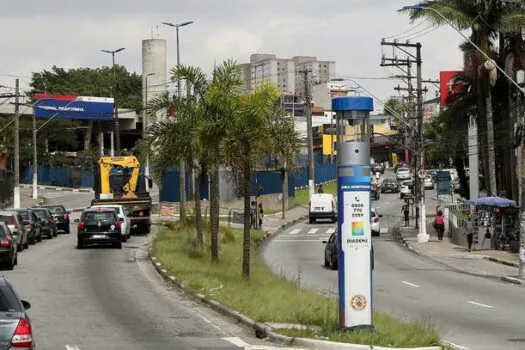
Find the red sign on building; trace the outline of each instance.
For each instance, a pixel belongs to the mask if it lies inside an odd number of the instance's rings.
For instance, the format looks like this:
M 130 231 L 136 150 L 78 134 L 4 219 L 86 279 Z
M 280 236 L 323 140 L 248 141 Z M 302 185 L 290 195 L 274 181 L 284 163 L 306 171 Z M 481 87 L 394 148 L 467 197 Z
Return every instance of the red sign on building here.
M 451 97 L 461 92 L 465 84 L 462 78 L 462 71 L 440 71 L 440 106 L 449 106 L 452 104 L 449 99 Z

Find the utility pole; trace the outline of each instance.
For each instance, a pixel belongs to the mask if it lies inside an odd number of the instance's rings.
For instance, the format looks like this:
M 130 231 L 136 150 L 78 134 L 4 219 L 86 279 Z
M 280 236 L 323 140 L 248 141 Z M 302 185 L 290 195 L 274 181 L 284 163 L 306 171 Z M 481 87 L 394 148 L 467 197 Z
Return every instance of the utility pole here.
M 15 158 L 14 165 L 14 197 L 13 206 L 15 209 L 19 209 L 21 204 L 20 201 L 20 159 L 19 136 L 19 110 L 20 106 L 19 97 L 20 93 L 19 84 L 19 79 L 17 78 L 15 82 L 15 104 L 14 127 L 14 154 Z
M 523 94 L 519 93 L 516 100 L 517 108 L 517 127 L 519 131 L 518 135 L 520 135 L 520 141 L 517 150 L 519 160 L 517 166 L 516 165 L 519 193 L 520 219 L 520 233 L 519 240 L 520 244 L 519 253 L 519 278 L 525 279 L 525 202 L 525 186 L 524 182 L 525 170 L 525 160 L 524 143 L 525 123 L 525 107 Z M 525 71 L 521 70 L 517 72 L 517 81 L 523 90 L 525 87 Z M 472 177 L 472 172 L 470 172 L 470 176 Z
M 417 237 L 418 243 L 426 243 L 429 239 L 426 229 L 426 212 L 424 182 L 425 175 L 424 164 L 424 126 L 423 119 L 424 115 L 423 104 L 423 92 L 427 91 L 423 87 L 422 70 L 421 47 L 421 43 L 399 42 L 398 41 L 388 42 L 383 39 L 381 43 L 382 46 L 390 46 L 401 51 L 408 56 L 406 59 L 398 59 L 396 55 L 392 58 L 382 57 L 381 66 L 394 66 L 399 68 L 404 66 L 408 68 L 405 72 L 408 76 L 409 85 L 407 89 L 410 99 L 413 90 L 410 80 L 411 76 L 410 67 L 412 63 L 416 64 L 416 107 L 417 124 L 416 133 L 414 136 L 414 141 L 416 153 L 415 170 L 416 209 L 416 220 L 420 219 L 420 222 L 416 221 L 416 226 L 419 230 Z M 415 49 L 415 53 L 409 51 Z
M 314 184 L 314 171 L 313 148 L 312 119 L 311 97 L 310 80 L 309 74 L 313 71 L 306 68 L 299 71 L 299 74 L 303 76 L 304 90 L 305 111 L 305 115 L 307 122 L 307 134 L 308 156 L 308 160 L 307 171 L 308 177 L 309 197 L 313 195 L 315 191 Z

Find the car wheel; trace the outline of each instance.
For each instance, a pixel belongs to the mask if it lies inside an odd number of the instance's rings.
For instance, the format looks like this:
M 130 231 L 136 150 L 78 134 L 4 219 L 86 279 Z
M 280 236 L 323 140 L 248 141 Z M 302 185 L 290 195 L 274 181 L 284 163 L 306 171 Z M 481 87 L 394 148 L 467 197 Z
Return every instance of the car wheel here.
M 53 237 L 57 237 L 58 233 L 58 230 L 54 230 L 53 233 Z
M 122 238 L 122 242 L 125 242 L 123 243 L 127 242 L 127 237 L 125 234 Z
M 113 247 L 117 249 L 121 249 L 122 247 L 122 242 L 117 242 L 119 243 L 114 243 Z
M 21 244 L 19 245 L 17 245 L 17 250 L 18 252 L 22 252 L 24 250 L 24 246 Z
M 311 218 L 309 218 L 309 223 L 311 224 L 315 223 L 315 219 Z
M 84 247 L 84 243 L 79 239 L 77 239 L 77 249 L 83 249 Z
M 332 261 L 330 265 L 331 270 L 336 270 L 338 269 L 338 265 L 337 262 L 333 261 Z
M 70 227 L 68 226 L 65 230 L 66 235 L 67 234 L 70 234 Z
M 14 260 L 14 265 L 18 265 L 18 253 L 15 253 Z
M 330 263 L 326 258 L 325 256 L 324 263 L 324 267 L 326 268 L 330 267 L 331 264 Z
M 29 242 L 27 239 L 26 242 L 24 245 L 24 249 L 28 249 L 29 247 Z

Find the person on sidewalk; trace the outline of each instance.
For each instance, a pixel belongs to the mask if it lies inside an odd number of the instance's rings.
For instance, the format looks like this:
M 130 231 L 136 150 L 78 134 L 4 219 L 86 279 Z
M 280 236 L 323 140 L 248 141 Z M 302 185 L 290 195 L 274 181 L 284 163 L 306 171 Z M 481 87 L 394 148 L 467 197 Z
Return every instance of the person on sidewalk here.
M 471 218 L 469 217 L 465 220 L 463 225 L 464 229 L 464 234 L 466 234 L 468 251 L 471 252 L 473 241 L 474 230 Z
M 410 209 L 408 204 L 409 203 L 405 201 L 404 205 L 402 207 L 401 211 L 404 215 L 404 217 L 405 227 L 409 227 L 409 219 Z
M 435 218 L 434 222 L 434 226 L 437 232 L 438 236 L 438 240 L 441 241 L 443 240 L 444 228 L 444 217 L 442 212 L 440 211 L 438 211 L 437 215 Z
M 258 207 L 259 217 L 258 216 L 259 224 L 259 229 L 262 229 L 263 225 L 263 220 L 264 212 L 263 208 L 262 203 L 259 203 Z
M 251 226 L 254 230 L 255 229 L 257 228 L 256 221 L 256 212 L 255 201 L 252 201 L 251 203 L 250 212 Z

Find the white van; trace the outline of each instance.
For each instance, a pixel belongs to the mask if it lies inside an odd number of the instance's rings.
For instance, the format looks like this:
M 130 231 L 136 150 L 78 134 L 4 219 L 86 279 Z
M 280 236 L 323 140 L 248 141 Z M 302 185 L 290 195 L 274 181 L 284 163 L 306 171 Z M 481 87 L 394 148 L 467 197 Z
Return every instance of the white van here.
M 314 223 L 318 219 L 330 219 L 335 223 L 337 219 L 337 215 L 336 202 L 334 195 L 327 193 L 318 193 L 310 196 L 309 211 L 309 223 Z

